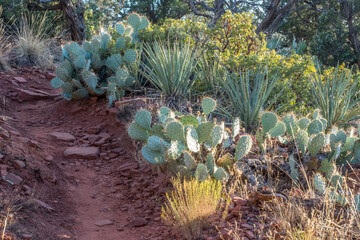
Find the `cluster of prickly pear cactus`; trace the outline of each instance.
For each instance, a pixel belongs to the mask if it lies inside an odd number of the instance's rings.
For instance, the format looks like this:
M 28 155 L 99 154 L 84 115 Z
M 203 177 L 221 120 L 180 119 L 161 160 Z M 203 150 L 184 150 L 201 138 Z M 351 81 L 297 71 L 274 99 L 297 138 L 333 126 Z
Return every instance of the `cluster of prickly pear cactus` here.
M 90 41 L 83 42 L 81 46 L 76 43 L 69 44 L 63 47 L 63 61 L 56 69 L 56 77 L 50 82 L 54 88 L 61 88 L 63 92 L 63 97 L 68 100 L 76 100 L 84 98 L 90 95 L 100 96 L 107 93 L 111 105 L 114 100 L 124 96 L 125 90 L 131 87 L 135 81 L 134 77 L 129 75 L 129 72 L 126 66 L 136 62 L 138 58 L 138 52 L 134 49 L 137 42 L 138 31 L 148 28 L 149 22 L 146 17 L 133 13 L 128 16 L 127 21 L 118 23 L 115 27 L 116 33 L 112 37 L 107 33 L 95 37 Z
M 227 170 L 236 162 L 248 154 L 252 146 L 252 138 L 247 135 L 242 135 L 234 148 L 234 136 L 238 135 L 240 130 L 240 122 L 237 118 L 234 123 L 232 132 L 226 128 L 224 123 L 218 124 L 214 121 L 208 121 L 207 117 L 216 107 L 216 101 L 210 98 L 204 98 L 201 105 L 204 113 L 198 116 L 190 115 L 183 115 L 177 112 L 173 112 L 169 108 L 165 107 L 160 108 L 158 112 L 159 124 L 152 124 L 151 114 L 145 110 L 141 110 L 136 113 L 135 118 L 128 130 L 129 136 L 136 140 L 141 140 L 146 143 L 142 148 L 142 154 L 145 159 L 153 164 L 164 164 L 175 161 L 178 165 L 177 168 L 180 173 L 188 176 L 192 175 L 199 180 L 204 180 L 211 176 L 219 180 L 226 179 L 228 175 Z M 230 150 L 235 150 L 235 155 L 230 154 Z
M 264 151 L 266 148 L 266 139 L 273 137 L 277 138 L 282 144 L 286 144 L 292 141 L 296 144 L 299 152 L 303 156 L 307 154 L 314 158 L 319 153 L 324 153 L 329 160 L 340 162 L 360 162 L 360 139 L 351 133 L 349 136 L 343 130 L 333 127 L 330 132 L 326 132 L 327 121 L 320 114 L 319 110 L 315 110 L 311 119 L 306 117 L 297 119 L 295 115 L 291 113 L 283 117 L 282 122 L 275 113 L 269 112 L 263 113 L 261 119 L 262 131 L 257 131 L 256 138 L 259 145 Z M 329 149 L 325 147 L 330 146 Z

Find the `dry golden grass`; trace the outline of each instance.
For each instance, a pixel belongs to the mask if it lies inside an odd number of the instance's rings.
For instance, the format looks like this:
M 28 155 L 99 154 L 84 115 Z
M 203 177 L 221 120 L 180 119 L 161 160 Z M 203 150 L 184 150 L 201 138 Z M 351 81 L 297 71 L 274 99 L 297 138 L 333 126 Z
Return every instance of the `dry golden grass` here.
M 1 70 L 6 71 L 11 71 L 11 69 L 4 55 L 8 46 L 9 46 L 8 41 L 8 37 L 5 30 L 6 25 L 2 19 L 0 18 L 0 72 Z M 2 8 L 0 5 L 0 15 L 1 17 L 2 12 Z
M 273 220 L 277 222 L 278 232 L 286 233 L 286 239 L 299 240 L 309 240 L 316 239 L 320 240 L 327 239 L 360 239 L 360 217 L 355 207 L 355 202 L 353 197 L 348 197 L 348 204 L 343 207 L 339 206 L 336 202 L 332 201 L 328 196 L 314 199 L 311 207 L 305 205 L 303 200 L 293 198 L 289 198 L 289 200 L 285 202 L 275 200 L 272 202 L 266 205 L 266 216 L 270 215 Z M 269 239 L 276 238 L 270 234 Z
M 174 189 L 170 194 L 167 194 L 167 202 L 162 209 L 162 219 L 167 223 L 171 225 L 180 232 L 185 239 L 196 239 L 200 236 L 202 228 L 208 225 L 208 219 L 215 214 L 221 212 L 222 207 L 229 205 L 229 199 L 222 193 L 222 186 L 220 182 L 213 180 L 208 180 L 201 182 L 194 180 L 183 180 L 180 178 L 173 178 L 172 182 Z
M 12 196 L 4 196 L 0 195 L 0 234 L 1 240 L 7 239 L 6 238 L 6 231 L 15 221 L 15 213 L 18 209 L 16 208 L 14 204 L 14 200 Z
M 46 13 L 42 15 L 29 14 L 23 14 L 18 25 L 18 27 L 15 33 L 15 47 L 18 58 L 24 59 L 22 61 L 37 65 L 42 68 L 48 68 L 52 63 L 52 56 L 49 49 L 49 40 L 47 34 L 48 30 L 51 25 L 46 23 Z

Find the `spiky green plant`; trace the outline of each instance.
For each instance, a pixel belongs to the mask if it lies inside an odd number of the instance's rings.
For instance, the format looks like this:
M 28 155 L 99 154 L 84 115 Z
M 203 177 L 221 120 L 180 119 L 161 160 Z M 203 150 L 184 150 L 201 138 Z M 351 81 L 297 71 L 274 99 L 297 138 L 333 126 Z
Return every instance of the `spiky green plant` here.
M 228 74 L 226 81 L 221 81 L 225 91 L 224 101 L 234 110 L 229 113 L 240 117 L 247 131 L 254 131 L 258 124 L 259 117 L 264 110 L 270 108 L 276 99 L 277 95 L 270 100 L 270 96 L 276 84 L 280 78 L 275 75 L 271 80 L 266 68 L 261 68 L 255 71 L 249 70 L 246 72 L 242 72 L 239 74 Z
M 156 42 L 152 44 L 144 44 L 144 50 L 146 61 L 143 65 L 144 69 L 142 73 L 147 80 L 158 89 L 159 89 L 164 96 L 169 99 L 177 99 L 180 97 L 184 98 L 188 95 L 194 82 L 197 73 L 195 72 L 196 66 L 197 53 L 193 47 L 188 43 L 184 44 L 178 43 L 172 44 L 166 43 Z
M 343 125 L 347 124 L 351 121 L 356 120 L 360 118 L 360 98 L 357 86 L 359 81 L 359 79 L 349 71 L 341 70 L 336 66 L 335 70 L 326 76 L 322 75 L 319 70 L 312 81 L 312 94 L 315 105 L 321 110 L 321 113 L 327 121 L 327 127 L 330 127 L 334 125 Z

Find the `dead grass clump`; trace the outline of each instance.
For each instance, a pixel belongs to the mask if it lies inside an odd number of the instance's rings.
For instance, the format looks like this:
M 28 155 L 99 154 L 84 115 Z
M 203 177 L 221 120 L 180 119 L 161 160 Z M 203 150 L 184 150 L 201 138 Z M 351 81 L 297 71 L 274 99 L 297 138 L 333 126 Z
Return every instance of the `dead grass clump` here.
M 0 239 L 3 240 L 7 239 L 6 231 L 15 221 L 15 213 L 18 209 L 16 208 L 14 204 L 14 200 L 12 196 L 4 196 L 0 194 Z
M 360 217 L 355 207 L 355 200 L 350 198 L 347 206 L 343 207 L 338 204 L 327 197 L 324 197 L 319 199 L 313 199 L 311 206 L 306 206 L 303 200 L 293 198 L 289 198 L 289 201 L 283 202 L 276 200 L 266 205 L 266 211 L 277 224 L 278 232 L 286 233 L 287 239 L 301 240 L 324 239 L 360 239 Z M 270 234 L 269 238 L 275 237 Z
M 208 225 L 208 219 L 215 214 L 221 212 L 222 207 L 223 207 L 229 203 L 226 196 L 222 193 L 222 186 L 219 181 L 209 180 L 201 182 L 193 179 L 191 180 L 183 180 L 180 178 L 173 178 L 172 182 L 174 189 L 171 193 L 166 195 L 168 200 L 162 209 L 162 219 L 171 225 L 182 234 L 185 239 L 197 239 L 200 235 L 203 228 Z
M 11 71 L 11 69 L 4 55 L 5 52 L 8 46 L 9 46 L 8 41 L 8 37 L 5 30 L 6 25 L 3 20 L 3 19 L 0 18 L 0 71 Z M 2 13 L 2 8 L 0 5 L 0 17 Z
M 35 65 L 40 67 L 45 68 L 49 67 L 52 63 L 52 56 L 49 49 L 49 41 L 47 33 L 51 24 L 46 25 L 46 13 L 42 15 L 29 14 L 23 14 L 18 25 L 18 27 L 15 33 L 15 50 L 17 57 L 17 63 L 20 65 Z

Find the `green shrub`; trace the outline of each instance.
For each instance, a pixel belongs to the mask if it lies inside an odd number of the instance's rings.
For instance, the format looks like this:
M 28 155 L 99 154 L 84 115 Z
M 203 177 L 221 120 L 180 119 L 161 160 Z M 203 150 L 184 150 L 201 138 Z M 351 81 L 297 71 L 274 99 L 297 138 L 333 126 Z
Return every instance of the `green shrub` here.
M 188 42 L 206 53 L 205 57 L 211 66 L 216 63 L 215 68 L 211 72 L 214 74 L 215 69 L 219 68 L 218 72 L 227 71 L 231 73 L 237 73 L 249 70 L 255 70 L 260 67 L 267 66 L 270 79 L 277 74 L 281 79 L 275 87 L 272 97 L 281 91 L 282 93 L 274 104 L 279 107 L 281 112 L 291 111 L 295 111 L 299 113 L 305 113 L 312 108 L 311 97 L 311 78 L 315 70 L 312 57 L 307 56 L 303 56 L 293 53 L 283 56 L 279 54 L 274 50 L 269 50 L 266 46 L 265 36 L 256 34 L 256 26 L 252 25 L 253 15 L 246 13 L 233 14 L 227 11 L 220 19 L 213 28 L 209 28 L 200 18 L 181 20 L 167 20 L 163 25 L 155 25 L 140 36 L 147 41 L 167 41 L 168 38 L 172 41 Z M 199 91 L 216 92 L 210 78 L 202 77 L 209 73 L 198 74 L 200 78 L 195 82 L 194 88 Z M 288 83 L 285 87 L 284 88 L 284 83 Z

